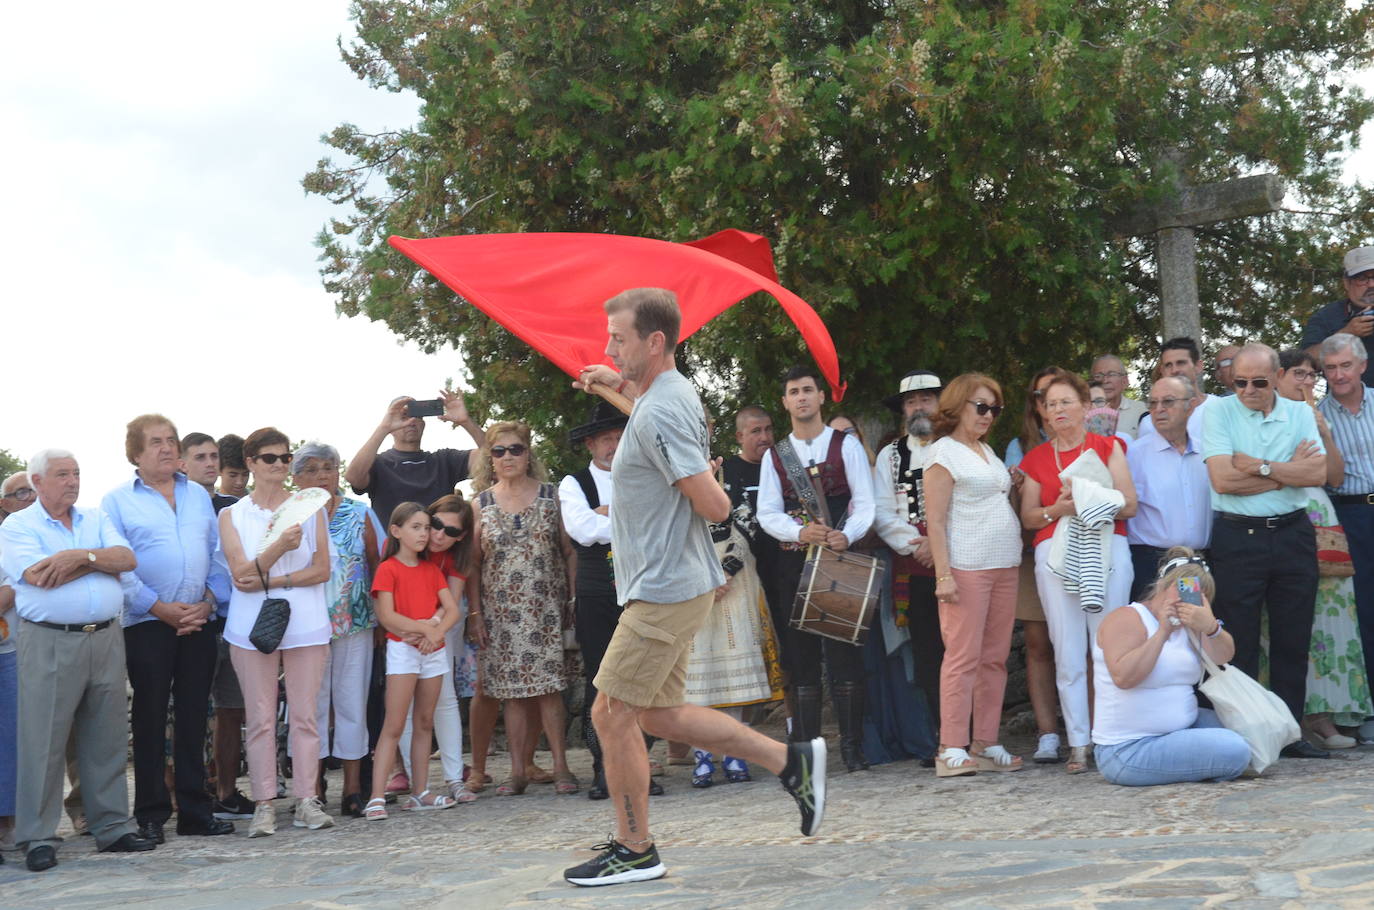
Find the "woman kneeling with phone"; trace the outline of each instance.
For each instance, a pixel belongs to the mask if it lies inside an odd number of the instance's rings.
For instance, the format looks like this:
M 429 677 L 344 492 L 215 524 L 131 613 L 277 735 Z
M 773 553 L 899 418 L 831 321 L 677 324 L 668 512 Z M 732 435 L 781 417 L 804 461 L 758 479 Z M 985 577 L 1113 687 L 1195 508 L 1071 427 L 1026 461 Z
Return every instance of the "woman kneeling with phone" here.
M 1235 779 L 1245 770 L 1252 755 L 1242 736 L 1221 726 L 1213 710 L 1199 708 L 1193 686 L 1202 680 L 1202 665 L 1194 645 L 1197 640 L 1218 665 L 1234 657 L 1234 642 L 1210 610 L 1215 584 L 1204 562 L 1190 549 L 1176 546 L 1167 553 L 1153 585 L 1147 589 L 1142 601 L 1112 612 L 1102 623 L 1094 646 L 1095 720 L 1092 732 L 1097 765 L 1106 780 L 1130 787 L 1191 781 Z

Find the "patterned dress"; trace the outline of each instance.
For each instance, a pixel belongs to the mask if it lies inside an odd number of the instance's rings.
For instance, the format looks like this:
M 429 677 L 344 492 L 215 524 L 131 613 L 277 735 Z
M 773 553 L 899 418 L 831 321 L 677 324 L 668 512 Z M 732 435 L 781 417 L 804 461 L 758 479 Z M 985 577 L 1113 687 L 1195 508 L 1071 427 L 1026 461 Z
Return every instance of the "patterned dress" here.
M 568 685 L 563 648 L 563 611 L 568 598 L 567 579 L 561 544 L 561 519 L 556 486 L 541 483 L 538 494 L 530 506 L 515 514 L 500 509 L 490 489 L 479 494 L 482 556 L 482 607 L 489 645 L 479 653 L 482 682 L 486 694 L 494 698 L 527 698 L 561 691 Z
M 370 508 L 359 500 L 341 497 L 329 524 L 331 575 L 325 586 L 326 601 L 330 606 L 331 639 L 336 639 L 373 628 L 377 625 L 370 594 L 370 581 L 367 560 L 365 531 L 369 521 L 375 521 Z

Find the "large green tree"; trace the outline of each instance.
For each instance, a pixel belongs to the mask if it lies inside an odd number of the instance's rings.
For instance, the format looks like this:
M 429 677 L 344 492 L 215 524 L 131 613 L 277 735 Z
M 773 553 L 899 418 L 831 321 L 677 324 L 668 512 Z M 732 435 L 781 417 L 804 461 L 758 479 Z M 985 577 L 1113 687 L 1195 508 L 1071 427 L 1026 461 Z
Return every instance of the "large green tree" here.
M 465 359 L 478 414 L 525 417 L 551 437 L 583 413 L 560 373 L 386 245 L 385 237 L 504 231 L 596 231 L 686 240 L 732 226 L 770 237 L 782 281 L 820 310 L 837 342 L 855 411 L 867 410 L 916 364 L 949 374 L 978 368 L 1019 387 L 1032 369 L 1052 362 L 1083 369 L 1092 350 L 1149 351 L 1157 339 L 1158 292 L 1150 238 L 1112 238 L 1111 217 L 1159 198 L 1174 179 L 1201 182 L 1272 169 L 1288 180 L 1291 211 L 1209 227 L 1200 232 L 1200 289 L 1208 340 L 1246 336 L 1293 344 L 1298 321 L 1332 294 L 1340 250 L 1374 232 L 1370 190 L 1340 185 L 1343 156 L 1374 108 L 1347 78 L 1374 57 L 1371 9 L 1336 0 L 1023 0 L 1007 3 L 906 0 L 648 0 L 640 2 L 357 0 L 357 38 L 343 52 L 349 66 L 380 89 L 413 91 L 423 103 L 415 126 L 379 135 L 345 123 L 325 137 L 342 159 L 321 161 L 304 186 L 340 204 L 340 213 L 320 235 L 324 281 L 346 315 L 365 314 L 426 345 L 456 342 Z M 686 364 L 706 380 L 710 407 L 723 411 L 744 400 L 776 401 L 778 374 L 805 354 L 794 331 L 770 301 L 751 300 L 699 331 L 687 347 Z M 1182 148 L 1181 173 L 1159 163 Z
M 26 462 L 7 449 L 0 449 L 0 481 L 15 473 L 26 469 Z

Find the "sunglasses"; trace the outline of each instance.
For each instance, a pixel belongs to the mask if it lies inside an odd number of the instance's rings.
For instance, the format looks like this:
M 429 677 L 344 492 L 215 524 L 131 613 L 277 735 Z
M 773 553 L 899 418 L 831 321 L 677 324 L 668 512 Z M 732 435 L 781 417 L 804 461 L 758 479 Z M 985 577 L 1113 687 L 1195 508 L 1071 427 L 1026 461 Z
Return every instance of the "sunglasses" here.
M 466 533 L 465 529 L 456 527 L 449 526 L 436 517 L 431 516 L 430 523 L 430 527 L 434 530 L 441 531 L 448 537 L 457 539 L 461 537 Z
M 0 495 L 0 498 L 12 498 L 21 502 L 26 502 L 32 500 L 35 496 L 35 491 L 31 488 L 19 488 L 8 493 Z
M 1267 388 L 1270 384 L 1270 379 L 1261 377 L 1252 379 L 1238 378 L 1233 378 L 1233 383 L 1237 389 L 1244 389 L 1252 385 L 1257 389 L 1262 389 Z
M 262 462 L 268 465 L 273 465 L 280 461 L 285 465 L 289 465 L 293 457 L 293 453 L 288 452 L 283 454 L 269 453 L 253 456 L 253 458 Z
M 990 412 L 994 418 L 999 417 L 1003 410 L 1003 405 L 990 405 L 981 401 L 968 401 L 969 404 L 973 404 L 977 415 L 984 416 Z
M 525 454 L 528 450 L 525 445 L 517 443 L 508 446 L 500 445 L 492 446 L 490 451 L 493 458 L 501 458 L 508 454 L 515 457 Z

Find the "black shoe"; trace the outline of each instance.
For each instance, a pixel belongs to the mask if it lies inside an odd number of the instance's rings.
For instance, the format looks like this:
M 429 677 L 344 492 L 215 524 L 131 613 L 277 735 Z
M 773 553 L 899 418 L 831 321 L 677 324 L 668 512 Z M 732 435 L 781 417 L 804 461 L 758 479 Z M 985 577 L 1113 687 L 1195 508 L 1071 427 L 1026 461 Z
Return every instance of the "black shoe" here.
M 933 768 L 937 765 L 934 757 L 930 757 L 928 758 L 919 758 L 919 766 L 923 768 Z
M 50 845 L 40 845 L 29 850 L 26 855 L 25 865 L 29 871 L 38 872 L 44 871 L 57 865 L 57 861 L 55 848 Z
M 365 805 L 361 794 L 356 793 L 344 796 L 341 802 L 341 809 L 342 813 L 353 818 L 365 818 Z
M 154 850 L 157 845 L 155 841 L 133 833 L 127 833 L 108 846 L 101 848 L 100 852 L 120 853 L 125 852 L 146 852 Z
M 1284 747 L 1280 753 L 1280 757 L 1291 758 L 1322 759 L 1331 759 L 1331 752 L 1319 748 L 1306 741 L 1301 739 Z
M 651 777 L 649 782 L 648 795 L 651 796 L 660 796 L 664 794 L 664 789 L 657 779 Z
M 156 822 L 147 822 L 138 825 L 138 837 L 148 840 L 157 845 L 165 844 L 164 823 Z
M 176 833 L 180 836 L 210 836 L 229 835 L 234 833 L 235 829 L 233 822 L 211 817 L 203 820 L 197 819 L 190 819 L 184 820 L 179 818 L 176 827 Z M 159 839 L 156 843 L 163 843 Z
M 604 800 L 609 798 L 609 793 L 604 775 L 604 773 L 596 773 L 591 784 L 588 789 L 587 793 L 589 800 Z M 654 783 L 651 777 L 651 792 Z
M 808 836 L 814 835 L 819 829 L 823 819 L 826 793 L 826 745 L 823 737 L 816 737 L 808 743 L 788 744 L 788 761 L 780 777 L 784 789 L 794 797 L 801 812 L 801 834 Z
M 213 803 L 212 812 L 214 818 L 223 820 L 228 819 L 252 819 L 255 809 L 255 804 L 239 791 L 235 790 L 231 796 L 223 800 L 217 800 Z
M 579 886 L 598 886 L 629 882 L 647 881 L 661 877 L 667 872 L 653 844 L 645 853 L 636 853 L 610 837 L 608 842 L 596 845 L 592 849 L 602 851 L 597 857 L 585 863 L 565 870 L 564 876 L 566 881 Z

